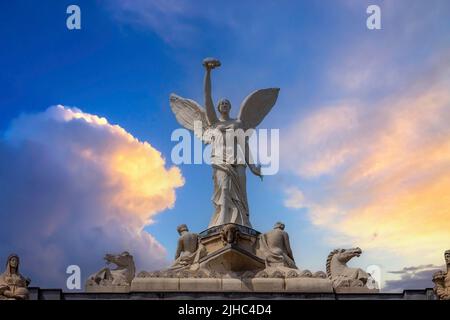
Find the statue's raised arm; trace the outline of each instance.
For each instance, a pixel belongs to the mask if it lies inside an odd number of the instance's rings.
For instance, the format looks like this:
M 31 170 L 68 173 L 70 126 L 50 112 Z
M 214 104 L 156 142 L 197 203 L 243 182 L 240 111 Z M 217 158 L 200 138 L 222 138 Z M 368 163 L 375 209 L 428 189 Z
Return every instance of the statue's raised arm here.
M 221 65 L 218 59 L 208 58 L 203 61 L 206 70 L 204 82 L 205 104 L 206 110 L 195 101 L 181 97 L 173 93 L 170 96 L 170 106 L 179 124 L 185 128 L 193 131 L 195 135 L 206 143 L 210 143 L 204 139 L 203 133 L 210 127 L 218 121 L 218 119 L 215 111 L 211 93 L 211 79 L 210 73 L 212 69 Z M 194 130 L 196 129 L 202 129 L 200 130 Z
M 204 87 L 204 94 L 206 113 L 207 119 L 210 126 L 215 124 L 218 120 L 214 107 L 211 90 L 211 70 L 221 65 L 220 61 L 216 59 L 211 58 L 207 58 L 202 62 L 205 68 Z

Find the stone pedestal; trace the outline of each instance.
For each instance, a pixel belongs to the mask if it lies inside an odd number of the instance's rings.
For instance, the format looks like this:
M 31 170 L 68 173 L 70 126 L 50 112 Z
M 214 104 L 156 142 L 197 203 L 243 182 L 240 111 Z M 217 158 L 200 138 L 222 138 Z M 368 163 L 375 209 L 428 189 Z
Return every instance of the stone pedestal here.
M 206 251 L 206 255 L 199 260 L 197 268 L 201 270 L 206 270 L 206 273 L 235 275 L 236 276 L 249 271 L 255 273 L 265 268 L 264 258 L 258 255 L 258 237 L 260 233 L 253 229 L 235 224 L 226 224 L 207 229 L 199 234 L 201 244 Z
M 260 232 L 248 227 L 230 223 L 224 225 L 212 227 L 200 233 L 201 242 L 205 247 L 208 253 L 208 254 L 213 253 L 220 249 L 228 243 L 232 243 L 238 245 L 242 249 L 255 255 L 257 247 L 257 239 L 260 234 Z M 235 233 L 232 235 L 229 233 Z
M 203 251 L 202 257 L 193 265 L 182 268 L 165 270 L 151 273 L 140 273 L 131 283 L 131 292 L 167 292 L 171 291 L 190 292 L 302 292 L 334 293 L 331 281 L 325 278 L 324 272 L 313 274 L 307 270 L 303 271 L 286 267 L 266 267 L 264 255 L 260 248 L 259 239 L 260 233 L 254 229 L 234 224 L 228 224 L 210 228 L 200 233 L 199 238 L 200 246 Z
M 184 237 L 192 235 L 198 245 L 196 251 L 188 252 L 192 256 L 196 256 L 189 265 L 177 265 L 168 269 L 152 272 L 141 272 L 132 280 L 130 286 L 110 286 L 86 287 L 87 292 L 94 292 L 125 293 L 129 292 L 144 293 L 170 292 L 175 293 L 246 293 L 289 293 L 322 294 L 345 293 L 351 294 L 360 293 L 378 293 L 378 290 L 372 290 L 365 287 L 355 287 L 335 288 L 332 280 L 324 271 L 314 272 L 307 270 L 299 270 L 294 266 L 283 264 L 283 261 L 271 261 L 267 259 L 268 248 L 261 245 L 263 241 L 260 233 L 253 229 L 235 224 L 227 224 L 210 228 L 198 234 L 192 234 L 184 233 Z M 339 250 L 335 252 L 343 254 L 352 250 Z
M 200 260 L 200 268 L 217 272 L 222 274 L 237 273 L 248 271 L 256 272 L 264 269 L 265 265 L 264 260 L 235 244 L 227 244 L 216 251 L 209 254 Z

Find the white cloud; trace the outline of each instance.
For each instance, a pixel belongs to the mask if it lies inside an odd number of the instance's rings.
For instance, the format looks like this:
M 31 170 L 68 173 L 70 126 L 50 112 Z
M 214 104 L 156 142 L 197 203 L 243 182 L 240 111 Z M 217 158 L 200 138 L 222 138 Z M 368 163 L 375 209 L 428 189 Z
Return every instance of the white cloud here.
M 5 256 L 13 250 L 21 255 L 24 273 L 29 273 L 35 285 L 65 287 L 65 269 L 70 263 L 81 266 L 83 278 L 103 266 L 102 258 L 105 253 L 127 250 L 134 254 L 138 269 L 158 268 L 166 264 L 166 251 L 152 235 L 143 230 L 157 213 L 173 206 L 175 201 L 175 189 L 184 183 L 178 167 L 166 168 L 162 154 L 148 143 L 139 141 L 119 126 L 109 124 L 106 119 L 62 106 L 56 106 L 37 114 L 22 115 L 14 121 L 0 142 L 0 255 Z
M 382 248 L 412 264 L 428 262 L 437 263 L 449 240 L 450 218 L 450 199 L 447 194 L 450 187 L 450 106 L 450 75 L 447 58 L 443 58 L 415 83 L 410 91 L 373 102 L 367 107 L 362 102 L 351 105 L 346 109 L 340 103 L 335 107 L 321 108 L 305 119 L 301 119 L 289 130 L 290 136 L 283 140 L 286 144 L 282 158 L 289 160 L 290 168 L 303 182 L 302 188 L 308 196 L 302 201 L 308 204 L 311 222 L 330 231 L 329 242 L 341 246 L 352 242 L 368 250 Z M 313 191 L 307 188 L 314 183 Z M 349 113 L 342 110 L 354 110 Z
M 301 190 L 295 187 L 290 187 L 285 189 L 285 193 L 286 197 L 284 203 L 285 206 L 289 208 L 299 209 L 305 206 L 304 202 L 305 198 Z
M 187 1 L 181 0 L 177 1 L 169 0 L 111 0 L 105 4 L 112 14 L 114 18 L 120 22 L 129 23 L 133 25 L 149 28 L 168 43 L 182 43 L 195 32 L 194 27 L 189 23 L 188 18 L 193 16 L 192 5 Z
M 312 114 L 307 116 L 289 129 L 283 138 L 282 143 L 282 149 L 284 165 L 303 177 L 310 178 L 332 173 L 335 169 L 344 164 L 348 158 L 356 152 L 356 146 L 347 143 L 347 138 L 359 129 L 359 116 L 357 106 L 348 103 L 324 107 Z

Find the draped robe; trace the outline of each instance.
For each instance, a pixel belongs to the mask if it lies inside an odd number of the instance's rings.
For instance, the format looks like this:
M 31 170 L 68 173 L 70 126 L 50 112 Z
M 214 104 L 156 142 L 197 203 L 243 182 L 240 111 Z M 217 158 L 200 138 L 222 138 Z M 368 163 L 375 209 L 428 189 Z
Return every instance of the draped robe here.
M 214 212 L 210 222 L 209 227 L 217 226 L 228 223 L 234 223 L 245 226 L 250 227 L 249 212 L 246 189 L 246 166 L 245 157 L 243 151 L 244 146 L 237 143 L 227 144 L 226 134 L 237 128 L 240 124 L 235 120 L 232 119 L 218 124 L 223 129 L 214 128 L 210 142 L 212 146 L 212 150 L 211 159 L 213 171 L 213 181 L 214 189 L 212 199 L 214 207 Z

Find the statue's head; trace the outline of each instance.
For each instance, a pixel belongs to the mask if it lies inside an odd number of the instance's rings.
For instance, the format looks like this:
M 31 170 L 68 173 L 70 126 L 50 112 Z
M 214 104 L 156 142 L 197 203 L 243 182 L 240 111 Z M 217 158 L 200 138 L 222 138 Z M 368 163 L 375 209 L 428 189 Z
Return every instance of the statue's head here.
M 219 100 L 217 108 L 220 114 L 224 114 L 228 115 L 231 109 L 231 104 L 229 100 L 224 98 L 223 98 Z
M 340 252 L 338 259 L 343 262 L 347 262 L 348 261 L 354 257 L 358 257 L 362 254 L 362 250 L 358 247 L 357 248 L 345 249 L 341 249 Z
M 441 285 L 444 285 L 446 274 L 444 271 L 440 270 L 436 272 L 435 272 L 432 277 L 432 281 L 435 283 L 441 283 Z
M 17 274 L 19 266 L 20 261 L 19 256 L 16 254 L 10 254 L 7 259 L 6 263 L 6 267 L 9 272 L 13 271 L 10 269 L 14 269 Z
M 274 226 L 274 229 L 279 229 L 284 230 L 285 228 L 285 224 L 281 222 L 276 222 Z
M 106 254 L 104 258 L 107 262 L 116 264 L 117 266 L 122 267 L 126 267 L 133 263 L 133 256 L 127 251 L 125 251 L 119 254 Z
M 445 261 L 447 265 L 450 265 L 450 250 L 446 250 L 444 254 Z
M 186 224 L 182 224 L 178 226 L 177 229 L 178 233 L 181 235 L 182 232 L 185 231 L 189 231 L 187 226 Z

